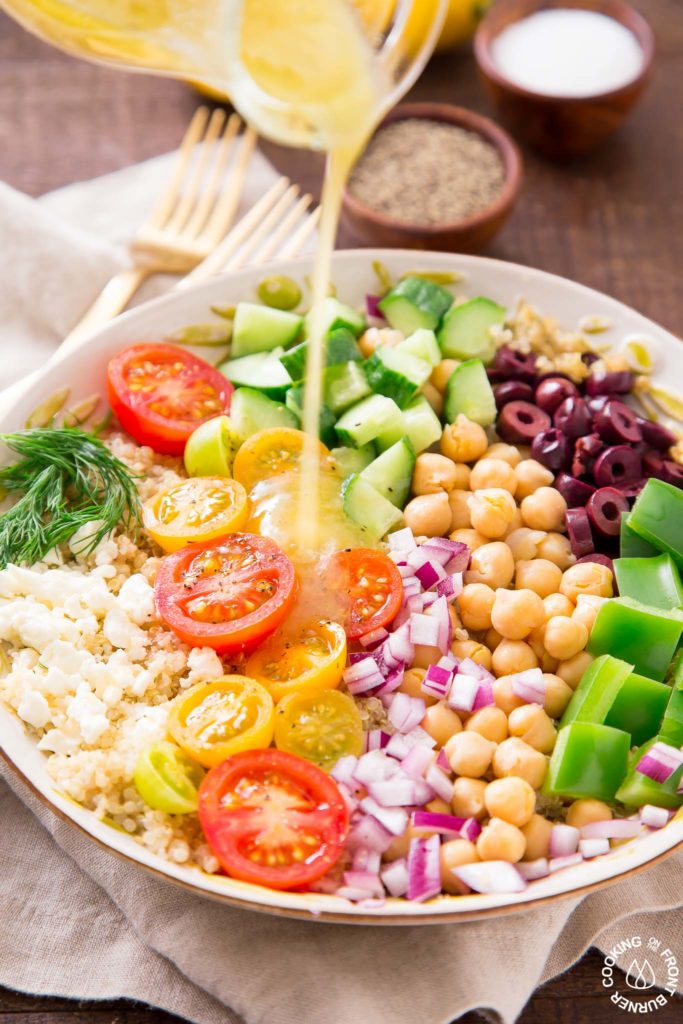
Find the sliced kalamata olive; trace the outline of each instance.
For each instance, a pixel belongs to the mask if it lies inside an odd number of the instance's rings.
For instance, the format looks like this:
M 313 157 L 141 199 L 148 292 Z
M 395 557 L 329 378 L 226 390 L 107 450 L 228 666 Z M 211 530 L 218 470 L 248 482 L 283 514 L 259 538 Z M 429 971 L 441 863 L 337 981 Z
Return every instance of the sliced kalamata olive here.
M 537 435 L 550 427 L 550 416 L 527 401 L 513 401 L 504 406 L 498 417 L 496 429 L 503 440 L 512 444 L 530 444 Z
M 534 395 L 531 386 L 521 381 L 513 380 L 508 380 L 494 385 L 493 390 L 496 402 L 497 409 L 500 411 L 509 402 L 516 401 L 533 402 Z
M 626 499 L 632 500 L 636 498 L 647 482 L 647 477 L 642 478 L 628 483 L 621 486 L 620 490 Z
M 600 535 L 608 537 L 614 537 L 619 535 L 621 526 L 621 515 L 629 512 L 630 508 L 627 498 L 620 491 L 613 487 L 602 487 L 593 494 L 586 504 L 586 510 L 593 527 Z
M 580 397 L 567 397 L 556 409 L 553 418 L 553 424 L 570 438 L 578 438 L 591 432 L 593 418 L 585 400 Z
M 615 594 L 618 594 L 618 592 L 612 559 L 606 555 L 601 553 L 595 553 L 586 555 L 577 559 L 577 562 L 581 563 L 586 562 L 594 562 L 606 566 L 612 574 L 613 578 L 613 586 Z
M 523 381 L 530 384 L 535 383 L 536 371 L 536 359 L 533 354 L 519 352 L 507 346 L 501 346 L 497 351 L 494 361 L 493 368 L 502 375 L 503 379 L 511 379 Z
M 625 443 L 636 444 L 642 441 L 643 433 L 635 413 L 624 402 L 614 399 L 606 403 L 602 410 L 595 415 L 594 422 L 594 429 L 604 441 L 610 444 L 621 444 Z
M 489 381 L 492 386 L 501 383 L 506 379 L 504 375 L 497 370 L 489 366 L 486 371 L 487 375 Z
M 643 472 L 646 477 L 653 477 L 657 479 L 664 479 L 664 460 L 658 452 L 650 451 L 643 456 L 642 460 Z
M 581 355 L 582 362 L 587 366 L 591 366 L 601 358 L 594 352 L 586 352 Z
M 666 451 L 671 447 L 676 444 L 677 438 L 674 433 L 662 424 L 651 421 L 645 418 L 638 417 L 638 423 L 641 429 L 643 440 L 652 447 L 660 451 Z
M 608 395 L 601 395 L 587 398 L 587 404 L 592 414 L 595 415 L 601 411 L 608 402 L 612 400 L 612 396 Z
M 663 463 L 663 480 L 668 483 L 679 488 L 683 488 L 683 466 L 676 463 L 671 460 L 665 460 Z
M 595 487 L 566 473 L 562 472 L 557 476 L 554 486 L 564 497 L 569 507 L 583 507 L 596 489 Z
M 552 378 L 557 378 L 571 381 L 571 378 L 568 374 L 555 370 L 537 374 L 536 379 L 536 384 L 538 385 L 543 381 Z
M 596 458 L 605 446 L 597 434 L 588 434 L 583 437 L 577 438 L 574 443 L 574 452 L 571 469 L 574 476 L 582 476 L 591 473 Z
M 537 405 L 550 415 L 569 397 L 579 397 L 578 388 L 569 380 L 562 377 L 547 377 L 537 385 L 534 398 Z
M 608 448 L 597 457 L 593 471 L 597 487 L 618 487 L 642 477 L 642 457 L 629 446 L 621 445 Z
M 594 546 L 589 517 L 584 508 L 568 508 L 566 514 L 566 521 L 567 531 L 573 553 L 578 558 L 594 551 Z
M 571 456 L 571 448 L 569 439 L 559 430 L 552 428 L 538 433 L 534 438 L 531 444 L 531 451 L 532 457 L 552 471 L 560 470 L 566 466 Z
M 586 393 L 591 396 L 604 395 L 627 394 L 633 390 L 634 374 L 629 371 L 615 371 L 604 373 L 593 373 L 586 379 Z

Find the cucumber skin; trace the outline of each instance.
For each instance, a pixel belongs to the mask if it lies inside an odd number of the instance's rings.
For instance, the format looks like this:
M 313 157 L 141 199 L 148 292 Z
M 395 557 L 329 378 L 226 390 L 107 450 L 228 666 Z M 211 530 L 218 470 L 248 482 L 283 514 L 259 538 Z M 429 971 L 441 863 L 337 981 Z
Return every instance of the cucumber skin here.
M 400 330 L 404 329 L 396 318 L 392 319 L 392 306 L 397 298 L 417 309 L 419 315 L 414 316 L 415 330 L 421 327 L 435 329 L 444 315 L 453 303 L 453 297 L 449 292 L 432 282 L 416 277 L 407 277 L 401 281 L 377 303 L 390 326 Z
M 482 361 L 477 359 L 471 359 L 460 364 L 453 372 L 447 384 L 444 414 L 448 424 L 455 422 L 457 415 L 461 414 L 484 427 L 494 425 L 497 415 L 495 398 Z M 481 387 L 481 395 L 477 397 L 477 391 Z
M 336 434 L 335 430 L 336 418 L 328 406 L 323 403 L 320 408 L 319 423 L 319 438 L 328 448 L 336 443 Z M 286 406 L 289 411 L 297 417 L 297 427 L 303 419 L 304 389 L 302 385 L 295 385 L 287 391 Z
M 326 354 L 325 365 L 330 366 L 353 361 L 359 362 L 363 360 L 363 356 L 352 332 L 345 328 L 338 328 L 330 333 L 326 341 Z M 304 341 L 280 355 L 279 359 L 292 380 L 297 382 L 304 379 L 309 342 Z
M 383 362 L 379 354 L 375 352 L 364 364 L 365 373 L 370 387 L 372 391 L 390 398 L 397 404 L 400 409 L 408 405 L 419 389 L 418 385 L 394 371 Z
M 338 329 L 347 329 L 356 337 L 360 336 L 366 329 L 366 322 L 364 316 L 349 306 L 332 297 L 324 300 L 323 332 L 326 337 Z M 310 324 L 310 311 L 304 319 L 304 323 L 307 336 Z
M 444 317 L 437 336 L 444 358 L 453 358 L 465 360 L 475 358 L 481 359 L 486 365 L 492 361 L 496 351 L 496 343 L 489 337 L 488 330 L 491 326 L 503 323 L 506 313 L 505 308 L 484 297 L 476 297 L 449 310 Z M 466 324 L 465 331 L 469 331 L 471 337 L 476 334 L 476 344 L 470 342 L 458 345 L 458 341 L 451 336 L 463 319 Z M 483 331 L 480 324 L 473 329 L 468 321 L 472 321 L 472 315 L 483 324 Z

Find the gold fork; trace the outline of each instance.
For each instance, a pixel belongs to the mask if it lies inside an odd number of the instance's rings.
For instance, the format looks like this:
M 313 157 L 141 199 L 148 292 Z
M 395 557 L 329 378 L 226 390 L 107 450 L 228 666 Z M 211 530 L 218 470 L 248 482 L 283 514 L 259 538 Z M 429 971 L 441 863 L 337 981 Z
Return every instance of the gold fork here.
M 257 134 L 248 126 L 241 135 L 242 120 L 234 113 L 228 118 L 224 109 L 216 108 L 211 114 L 206 107 L 200 107 L 194 114 L 182 141 L 172 174 L 151 215 L 139 231 L 130 248 L 134 264 L 111 279 L 80 321 L 64 339 L 61 348 L 70 347 L 82 337 L 107 322 L 124 309 L 133 295 L 148 277 L 158 273 L 187 274 L 216 249 L 233 220 L 242 190 L 248 165 L 256 146 Z

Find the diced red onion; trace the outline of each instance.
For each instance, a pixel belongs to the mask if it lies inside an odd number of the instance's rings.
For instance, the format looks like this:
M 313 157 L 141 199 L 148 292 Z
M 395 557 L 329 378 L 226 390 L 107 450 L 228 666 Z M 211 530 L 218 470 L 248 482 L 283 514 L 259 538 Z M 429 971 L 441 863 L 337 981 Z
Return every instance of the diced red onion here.
M 369 896 L 368 890 L 349 886 L 341 886 L 335 891 L 335 895 L 351 902 L 361 903 L 366 901 Z
M 368 655 L 364 660 L 357 662 L 344 670 L 343 678 L 351 695 L 359 695 L 382 685 L 384 678 L 375 660 Z
M 408 823 L 408 816 L 407 812 L 400 808 L 396 807 L 389 808 L 383 807 L 379 804 L 371 797 L 366 797 L 361 802 L 361 808 L 365 813 L 370 815 L 376 819 L 388 832 L 395 836 L 402 835 L 406 830 Z
M 482 830 L 481 824 L 477 819 L 472 817 L 467 819 L 463 825 L 461 831 L 462 838 L 475 842 Z
M 377 873 L 372 873 L 368 871 L 352 870 L 344 872 L 343 876 L 344 886 L 347 887 L 366 890 L 366 895 L 374 896 L 380 898 L 384 898 L 384 889 Z
M 409 748 L 417 744 L 422 744 L 432 749 L 436 744 L 436 740 L 420 726 L 417 726 L 405 735 Z
M 421 689 L 423 693 L 438 699 L 446 699 L 453 679 L 453 672 L 438 665 L 430 665 L 424 678 L 421 684 Z
M 419 903 L 441 893 L 440 852 L 440 839 L 437 835 L 426 838 L 416 838 L 411 840 L 408 858 L 408 885 L 406 894 L 408 899 Z
M 408 598 L 421 596 L 422 588 L 419 580 L 414 576 L 404 581 L 403 592 L 403 597 L 406 601 Z
M 439 797 L 448 803 L 452 800 L 454 787 L 453 782 L 433 763 L 427 770 L 425 774 L 425 780 Z
M 397 731 L 408 734 L 414 727 L 419 725 L 424 717 L 426 709 L 425 701 L 420 698 L 415 698 L 405 693 L 396 693 L 388 713 L 388 719 Z
M 671 812 L 665 808 L 652 805 L 643 805 L 639 811 L 640 822 L 648 827 L 656 829 L 664 827 L 669 821 L 671 816 Z
M 342 783 L 352 790 L 358 788 L 358 782 L 354 777 L 354 773 L 358 763 L 358 758 L 352 755 L 348 755 L 339 759 L 331 770 L 330 774 L 338 783 Z
M 479 679 L 466 675 L 459 670 L 454 679 L 450 689 L 447 701 L 449 707 L 456 711 L 471 712 L 473 708 L 480 685 Z
M 381 856 L 377 851 L 360 848 L 354 852 L 352 867 L 353 871 L 368 871 L 373 874 L 378 874 L 381 866 Z
M 609 819 L 602 821 L 592 822 L 582 826 L 580 830 L 582 839 L 627 839 L 636 837 L 641 831 L 641 820 L 621 819 Z
M 401 769 L 407 774 L 415 778 L 422 778 L 425 772 L 431 763 L 433 758 L 433 753 L 429 748 L 421 744 L 415 744 L 401 760 Z
M 539 858 L 535 860 L 527 862 L 518 862 L 515 866 L 519 873 L 528 881 L 538 880 L 549 875 L 549 863 L 547 858 Z
M 408 553 L 417 547 L 413 532 L 408 526 L 399 530 L 393 532 L 387 536 L 387 541 L 392 552 L 404 552 Z
M 413 644 L 424 646 L 437 646 L 440 638 L 440 625 L 438 619 L 424 614 L 415 613 L 410 616 L 410 639 Z
M 401 858 L 386 865 L 381 869 L 380 874 L 381 879 L 388 892 L 395 897 L 403 896 L 407 892 L 409 876 L 406 858 Z
M 451 835 L 459 835 L 466 819 L 446 814 L 421 810 L 417 810 L 413 813 L 412 822 L 413 828 L 421 828 L 442 834 Z
M 516 696 L 527 703 L 534 703 L 543 705 L 545 701 L 546 689 L 546 685 L 541 668 L 534 668 L 514 675 L 511 682 L 511 687 Z
M 442 656 L 436 664 L 440 668 L 444 668 L 453 673 L 458 666 L 458 659 L 450 650 L 446 655 Z
M 550 835 L 549 848 L 550 858 L 564 857 L 576 853 L 581 835 L 579 828 L 564 824 L 557 824 L 553 826 Z
M 346 841 L 346 847 L 351 853 L 360 848 L 372 850 L 381 854 L 385 852 L 394 839 L 394 835 L 384 828 L 374 816 L 365 815 L 353 824 Z
M 359 806 L 359 801 L 347 786 L 343 783 L 339 783 L 338 786 L 340 792 L 346 805 L 349 815 L 352 816 Z
M 495 704 L 493 685 L 489 680 L 484 680 L 479 682 L 479 687 L 477 691 L 472 709 L 473 713 L 481 709 L 481 708 L 491 706 Z
M 466 658 L 459 661 L 458 666 L 458 671 L 482 681 L 493 681 L 494 677 L 487 669 L 470 658 Z
M 388 631 L 383 627 L 379 627 L 360 637 L 359 642 L 364 648 L 372 648 L 383 642 L 389 635 Z
M 318 893 L 329 894 L 337 894 L 339 889 L 339 884 L 338 880 L 327 875 L 310 884 L 310 890 Z
M 447 576 L 436 583 L 436 592 L 438 596 L 442 596 L 450 602 L 461 595 L 463 588 L 463 574 L 459 572 Z
M 358 783 L 365 786 L 372 782 L 382 781 L 390 778 L 400 770 L 398 764 L 384 752 L 388 747 L 383 750 L 376 750 L 370 751 L 359 758 L 353 772 L 353 779 Z
M 552 874 L 559 870 L 577 865 L 583 862 L 583 857 L 579 852 L 570 855 L 554 857 L 549 860 L 549 872 Z
M 414 656 L 414 646 L 410 638 L 410 625 L 407 623 L 401 626 L 388 636 L 383 646 L 383 652 L 385 657 L 389 654 L 398 662 L 404 665 L 412 663 Z
M 505 861 L 486 861 L 463 865 L 452 869 L 455 876 L 473 891 L 484 894 L 504 894 L 522 892 L 527 888 L 527 883 L 515 866 Z
M 409 621 L 410 615 L 423 612 L 425 607 L 425 601 L 426 595 L 422 594 L 416 594 L 407 598 L 405 602 L 405 609 L 409 614 L 399 621 L 399 616 L 395 620 L 395 628 L 403 627 Z
M 407 564 L 415 570 L 426 563 L 430 560 L 430 552 L 423 546 L 419 546 L 405 555 Z
M 439 595 L 434 591 L 429 591 L 421 594 L 422 607 L 421 611 L 426 611 L 430 607 L 439 599 Z
M 381 687 L 377 688 L 376 695 L 382 697 L 392 693 L 401 687 L 404 677 L 404 668 L 402 664 L 389 673 L 386 678 Z
M 425 590 L 428 590 L 446 577 L 444 569 L 440 566 L 438 562 L 429 560 L 415 569 L 415 575 L 419 580 Z
M 390 734 L 380 729 L 369 730 L 365 735 L 366 752 L 373 750 L 380 750 L 387 746 L 390 738 Z
M 428 553 L 428 557 L 438 560 L 442 566 L 450 572 L 463 572 L 468 568 L 471 551 L 465 544 L 442 537 L 432 537 L 420 547 Z M 458 565 L 452 569 L 451 563 L 457 561 Z
M 666 782 L 683 763 L 683 751 L 662 742 L 656 742 L 641 759 L 636 766 L 636 771 L 659 783 Z
M 385 319 L 379 306 L 379 302 L 381 301 L 381 297 L 370 293 L 365 295 L 365 302 L 367 315 L 376 319 L 385 320 Z
M 436 620 L 438 624 L 438 631 L 436 645 L 444 656 L 449 652 L 452 635 L 452 625 L 449 610 L 448 603 L 444 597 L 440 597 L 429 607 L 428 616 Z
M 398 565 L 397 566 L 399 573 L 404 581 L 407 580 L 415 580 L 416 578 L 414 572 L 413 567 L 404 562 Z
M 444 748 L 439 751 L 435 764 L 443 771 L 447 773 L 451 772 L 450 764 Z
M 610 844 L 608 839 L 595 838 L 591 839 L 580 839 L 578 846 L 578 851 L 584 859 L 589 859 L 606 854 L 610 852 Z
M 400 807 L 410 807 L 419 802 L 417 798 L 417 786 L 418 780 L 406 776 L 402 777 L 397 776 L 388 780 L 367 783 L 368 794 L 383 808 Z

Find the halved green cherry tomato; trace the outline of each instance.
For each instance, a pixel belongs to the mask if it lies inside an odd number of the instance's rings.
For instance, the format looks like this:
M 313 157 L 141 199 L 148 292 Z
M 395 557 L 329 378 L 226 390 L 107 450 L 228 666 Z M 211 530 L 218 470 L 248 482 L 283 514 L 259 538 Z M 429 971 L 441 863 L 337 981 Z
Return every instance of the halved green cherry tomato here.
M 299 470 L 307 438 L 305 432 L 292 428 L 275 427 L 260 431 L 248 438 L 242 445 L 236 455 L 233 466 L 233 476 L 243 484 L 248 492 L 262 480 L 284 473 Z M 322 461 L 326 461 L 330 451 L 320 442 L 316 442 Z
M 314 620 L 292 628 L 284 627 L 258 648 L 248 659 L 245 669 L 247 675 L 258 680 L 271 694 L 276 702 L 293 693 L 316 694 L 324 690 L 334 689 L 339 685 L 346 662 L 346 637 L 343 627 L 335 622 L 324 620 Z
M 273 701 L 265 688 L 255 681 L 239 675 L 230 675 L 211 683 L 199 683 L 176 698 L 169 713 L 168 732 L 186 754 L 206 767 L 214 766 L 239 751 L 268 747 L 273 737 L 274 721 Z
M 226 873 L 235 878 L 279 890 L 298 889 L 308 886 L 326 874 L 339 858 L 348 829 L 348 811 L 335 781 L 313 763 L 283 751 L 268 749 L 247 751 L 230 757 L 208 773 L 200 788 L 198 813 L 201 825 L 210 847 Z
M 335 553 L 329 561 L 326 574 L 328 586 L 340 595 L 340 599 L 345 605 L 343 621 L 348 639 L 355 640 L 376 629 L 392 622 L 400 609 L 403 589 L 401 576 L 395 564 L 382 551 L 366 548 L 356 548 Z
M 215 476 L 230 476 L 235 455 L 240 445 L 240 440 L 233 428 L 229 416 L 223 415 L 214 417 L 197 427 L 190 436 L 185 446 L 184 455 L 185 469 L 190 477 Z
M 166 552 L 173 552 L 194 543 L 205 543 L 241 530 L 246 524 L 249 514 L 249 501 L 244 487 L 233 479 L 224 477 L 194 477 L 175 484 L 146 502 L 144 508 L 144 523 L 148 533 Z
M 133 780 L 140 796 L 149 807 L 171 814 L 186 814 L 196 812 L 198 803 L 198 788 L 205 774 L 200 765 L 186 756 L 177 746 L 169 742 L 162 742 L 146 750 L 139 756 L 134 772 Z
M 337 690 L 327 690 L 319 693 L 293 693 L 283 699 L 276 708 L 274 737 L 276 747 L 312 761 L 325 770 L 331 769 L 341 757 L 349 755 L 359 756 L 363 749 L 363 725 L 360 712 L 353 698 Z

